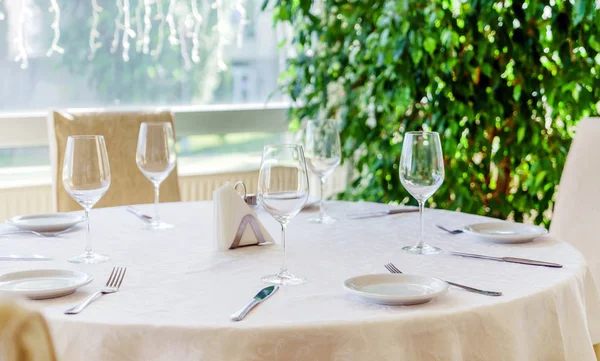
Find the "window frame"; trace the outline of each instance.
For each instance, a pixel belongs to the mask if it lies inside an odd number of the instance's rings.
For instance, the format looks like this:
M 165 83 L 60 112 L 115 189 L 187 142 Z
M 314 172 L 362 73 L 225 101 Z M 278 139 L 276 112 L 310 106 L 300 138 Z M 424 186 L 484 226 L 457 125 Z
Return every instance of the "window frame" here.
M 110 111 L 146 111 L 169 110 L 173 112 L 175 119 L 175 129 L 177 136 L 242 133 L 247 132 L 284 132 L 288 130 L 289 124 L 286 112 L 290 107 L 290 103 L 280 102 L 263 104 L 259 103 L 216 105 L 208 105 L 149 107 L 88 108 L 64 109 L 69 112 Z M 11 148 L 48 146 L 48 137 L 47 124 L 48 112 L 37 111 L 16 113 L 0 112 L 0 148 L 4 149 Z

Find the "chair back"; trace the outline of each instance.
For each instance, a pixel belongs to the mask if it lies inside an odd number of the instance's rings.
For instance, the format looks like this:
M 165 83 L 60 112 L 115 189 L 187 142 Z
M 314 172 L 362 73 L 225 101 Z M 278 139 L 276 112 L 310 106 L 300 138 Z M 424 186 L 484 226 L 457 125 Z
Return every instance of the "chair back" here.
M 136 162 L 136 153 L 138 136 L 141 123 L 146 122 L 170 122 L 174 126 L 174 119 L 171 112 L 109 112 L 71 113 L 51 110 L 48 123 L 50 150 L 53 174 L 53 189 L 54 203 L 57 211 L 62 212 L 80 210 L 81 208 L 68 194 L 65 190 L 62 183 L 62 169 L 65 156 L 66 143 L 69 136 L 76 135 L 104 135 L 111 171 L 111 185 L 107 192 L 95 207 L 105 207 L 135 204 L 152 203 L 154 199 L 152 183 L 139 171 Z M 177 166 L 161 184 L 160 195 L 160 202 L 175 202 L 181 200 L 177 172 Z
M 14 301 L 2 301 L 0 304 L 0 360 L 7 361 L 56 361 L 56 356 L 49 329 L 45 320 L 39 312 L 29 310 L 20 306 Z
M 569 242 L 579 250 L 586 260 L 598 287 L 600 287 L 600 239 L 598 238 L 600 221 L 600 158 L 596 147 L 600 138 L 600 118 L 587 118 L 578 123 L 575 137 L 570 147 L 558 190 L 550 229 L 550 233 L 559 239 Z

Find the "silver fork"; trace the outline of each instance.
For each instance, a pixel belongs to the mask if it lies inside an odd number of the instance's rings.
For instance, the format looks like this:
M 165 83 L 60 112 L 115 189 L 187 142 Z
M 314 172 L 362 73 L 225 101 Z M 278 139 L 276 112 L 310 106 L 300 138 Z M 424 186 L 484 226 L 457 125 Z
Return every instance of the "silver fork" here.
M 447 232 L 454 235 L 463 233 L 465 232 L 461 229 L 449 230 L 451 229 L 445 228 L 446 227 L 440 225 L 436 225 L 438 228 Z
M 483 290 L 471 287 L 465 285 L 459 284 L 453 282 L 445 281 L 447 283 L 453 286 L 465 289 L 466 290 L 476 293 L 489 296 L 501 296 L 502 292 L 491 291 Z M 402 273 L 394 264 L 390 263 L 384 265 L 385 268 L 391 273 L 402 274 Z
M 118 291 L 121 285 L 127 269 L 126 267 L 113 267 L 113 269 L 106 284 L 104 288 L 90 296 L 88 298 L 78 305 L 65 311 L 64 314 L 77 314 L 84 310 L 86 307 L 100 295 L 114 293 Z
M 0 237 L 9 235 L 26 233 L 33 234 L 37 236 L 47 238 L 51 238 L 56 237 L 62 234 L 66 233 L 70 231 L 78 225 L 74 225 L 74 226 L 68 228 L 64 230 L 57 232 L 39 232 L 31 230 L 19 230 L 11 231 L 3 233 L 0 233 Z

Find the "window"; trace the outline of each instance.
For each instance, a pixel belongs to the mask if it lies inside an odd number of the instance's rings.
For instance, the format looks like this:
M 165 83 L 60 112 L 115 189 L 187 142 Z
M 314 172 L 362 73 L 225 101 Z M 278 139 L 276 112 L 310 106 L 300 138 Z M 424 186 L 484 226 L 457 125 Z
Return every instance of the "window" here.
M 272 14 L 260 12 L 260 0 L 48 0 L 0 0 L 0 114 L 0 118 L 11 112 L 30 114 L 34 111 L 41 122 L 47 108 L 133 108 L 226 105 L 255 104 L 282 101 L 277 89 L 277 80 L 283 63 L 278 48 L 279 39 L 272 25 Z M 178 142 L 181 157 L 218 157 L 223 153 L 260 151 L 263 143 L 281 138 L 281 128 L 267 128 L 246 129 L 244 134 L 198 135 L 188 132 Z M 0 143 L 0 167 L 49 165 L 47 149 L 43 143 L 32 147 L 10 146 Z M 237 132 L 236 128 L 228 126 L 229 131 Z M 187 113 L 184 118 L 195 122 Z

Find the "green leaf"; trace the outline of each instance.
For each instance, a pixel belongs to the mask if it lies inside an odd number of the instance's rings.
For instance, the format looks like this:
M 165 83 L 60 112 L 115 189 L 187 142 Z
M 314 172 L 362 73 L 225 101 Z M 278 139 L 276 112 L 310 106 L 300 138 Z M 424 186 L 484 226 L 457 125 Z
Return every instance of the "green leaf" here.
M 519 84 L 513 88 L 513 98 L 515 101 L 519 101 L 521 97 L 522 88 L 521 84 Z
M 437 44 L 436 40 L 431 37 L 427 37 L 424 42 L 424 44 L 423 44 L 426 51 L 432 56 L 436 48 Z

